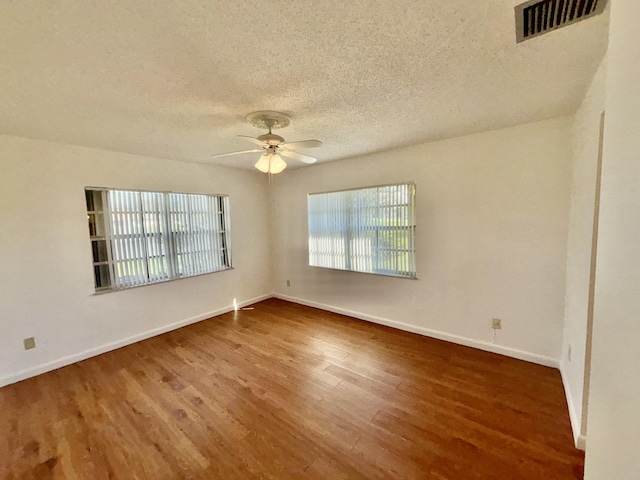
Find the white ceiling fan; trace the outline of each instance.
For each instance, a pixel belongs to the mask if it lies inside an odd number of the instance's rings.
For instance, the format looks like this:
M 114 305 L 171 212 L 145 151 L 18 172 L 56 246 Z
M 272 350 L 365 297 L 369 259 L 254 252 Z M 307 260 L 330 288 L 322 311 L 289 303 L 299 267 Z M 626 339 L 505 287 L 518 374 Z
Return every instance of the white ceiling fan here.
M 293 151 L 295 149 L 320 147 L 323 143 L 317 140 L 309 140 L 293 142 L 285 142 L 285 138 L 272 133 L 272 129 L 283 128 L 289 125 L 291 121 L 290 117 L 280 112 L 266 111 L 259 111 L 250 114 L 246 117 L 246 121 L 255 127 L 268 129 L 268 133 L 261 135 L 256 138 L 242 135 L 238 136 L 258 146 L 259 148 L 213 155 L 212 158 L 259 152 L 263 153 L 255 165 L 257 169 L 265 173 L 274 174 L 280 173 L 286 168 L 287 164 L 281 156 L 283 156 L 309 164 L 315 163 L 318 159 Z

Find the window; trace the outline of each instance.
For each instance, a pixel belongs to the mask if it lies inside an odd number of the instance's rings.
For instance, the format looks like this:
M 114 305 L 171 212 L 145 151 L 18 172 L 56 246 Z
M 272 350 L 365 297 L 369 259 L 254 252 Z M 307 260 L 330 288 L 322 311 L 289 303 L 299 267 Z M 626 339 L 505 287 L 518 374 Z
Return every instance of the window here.
M 180 278 L 214 272 L 231 268 L 229 237 L 228 197 L 220 195 L 206 195 L 88 188 L 85 189 L 90 238 L 92 247 L 95 284 L 96 291 L 122 289 Z
M 414 237 L 415 231 L 414 207 L 415 203 L 415 183 L 400 184 L 313 194 L 308 195 L 309 259 L 309 264 L 313 266 L 411 278 L 416 278 Z

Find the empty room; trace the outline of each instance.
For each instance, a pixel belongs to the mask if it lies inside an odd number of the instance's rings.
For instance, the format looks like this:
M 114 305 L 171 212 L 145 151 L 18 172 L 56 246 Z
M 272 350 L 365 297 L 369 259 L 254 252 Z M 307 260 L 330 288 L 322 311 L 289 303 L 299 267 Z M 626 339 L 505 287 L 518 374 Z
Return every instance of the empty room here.
M 637 0 L 459 0 L 206 2 L 201 0 L 84 2 L 6 0 L 0 4 L 0 479 L 535 479 L 639 480 L 640 436 L 640 63 Z

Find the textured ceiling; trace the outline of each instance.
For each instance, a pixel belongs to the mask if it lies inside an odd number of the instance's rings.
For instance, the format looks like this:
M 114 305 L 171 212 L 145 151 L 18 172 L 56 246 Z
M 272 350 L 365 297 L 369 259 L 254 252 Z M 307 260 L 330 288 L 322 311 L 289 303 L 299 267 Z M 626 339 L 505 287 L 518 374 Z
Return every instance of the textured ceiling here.
M 214 1 L 121 0 L 117 1 L 37 0 L 23 2 L 3 0 L 0 6 L 0 134 L 9 134 L 158 157 L 251 168 L 257 154 L 211 160 L 210 155 L 253 147 L 235 136 L 265 133 L 244 122 L 245 115 L 256 110 L 279 110 L 292 116 L 292 125 L 277 132 L 290 141 L 317 138 L 326 144 L 320 149 L 301 151 L 318 157 L 321 162 L 432 140 L 503 127 L 575 112 L 607 46 L 608 13 L 518 45 L 515 41 L 513 8 L 519 0 L 357 0 L 346 2 L 332 0 Z

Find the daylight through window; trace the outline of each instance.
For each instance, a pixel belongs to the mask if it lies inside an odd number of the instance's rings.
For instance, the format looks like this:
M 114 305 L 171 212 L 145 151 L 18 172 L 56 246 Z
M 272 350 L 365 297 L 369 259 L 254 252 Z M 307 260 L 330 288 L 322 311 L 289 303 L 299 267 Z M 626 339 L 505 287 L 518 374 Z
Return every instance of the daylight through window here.
M 96 291 L 127 288 L 224 270 L 231 267 L 229 239 L 228 196 L 135 191 L 86 188 L 87 213 L 93 256 L 94 275 Z
M 309 264 L 313 266 L 411 278 L 416 278 L 415 257 L 415 217 L 414 213 L 415 199 L 415 184 L 411 183 L 399 184 L 313 194 L 308 195 Z

